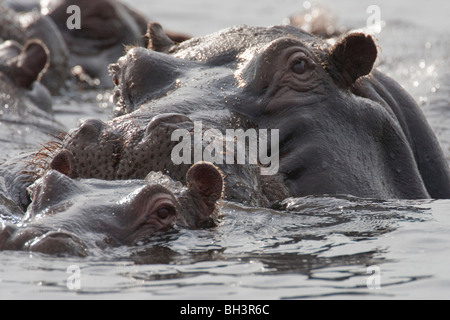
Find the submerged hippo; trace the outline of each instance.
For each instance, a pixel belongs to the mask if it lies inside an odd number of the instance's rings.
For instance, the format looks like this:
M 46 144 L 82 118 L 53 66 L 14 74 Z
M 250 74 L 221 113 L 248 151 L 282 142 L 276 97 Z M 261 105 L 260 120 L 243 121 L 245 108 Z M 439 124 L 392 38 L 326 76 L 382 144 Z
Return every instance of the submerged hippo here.
M 144 35 L 147 22 L 142 16 L 118 1 L 112 0 L 98 0 L 94 1 L 78 0 L 74 1 L 56 0 L 42 1 L 8 2 L 0 4 L 0 29 L 5 35 L 4 40 L 12 39 L 22 43 L 28 39 L 37 38 L 43 41 L 49 49 L 50 53 L 49 69 L 42 82 L 48 87 L 52 94 L 60 94 L 63 85 L 74 77 L 87 87 L 111 87 L 111 83 L 108 73 L 108 65 L 116 60 L 123 54 L 125 45 L 145 45 Z M 69 6 L 78 5 L 80 17 L 80 28 L 68 28 L 68 22 L 73 12 L 68 11 Z
M 51 164 L 55 169 L 48 172 L 29 187 L 32 203 L 21 222 L 16 225 L 0 223 L 0 250 L 22 250 L 54 254 L 86 256 L 95 247 L 102 249 L 108 247 L 126 245 L 138 245 L 144 243 L 157 233 L 171 229 L 175 225 L 185 228 L 200 228 L 214 226 L 218 216 L 218 201 L 222 198 L 223 184 L 221 172 L 210 163 L 197 163 L 190 168 L 187 174 L 187 188 L 159 173 L 150 173 L 145 180 L 113 181 L 104 181 L 95 179 L 83 180 L 73 180 L 59 171 L 65 172 L 70 164 L 67 157 L 60 156 Z
M 58 94 L 66 81 L 71 77 L 69 64 L 69 51 L 59 31 L 53 21 L 48 16 L 42 15 L 38 11 L 26 12 L 16 12 L 10 8 L 8 3 L 0 3 L 0 37 L 5 41 L 14 41 L 24 46 L 26 42 L 34 39 L 38 39 L 43 42 L 48 50 L 47 57 L 48 61 L 45 74 L 41 77 L 40 82 L 53 94 Z
M 25 189 L 30 182 L 30 178 L 23 174 L 27 165 L 26 161 L 31 158 L 36 149 L 53 137 L 61 135 L 64 131 L 63 126 L 54 120 L 52 113 L 52 100 L 49 91 L 39 81 L 48 68 L 48 50 L 42 41 L 34 39 L 26 42 L 24 46 L 15 41 L 9 40 L 0 44 L 0 140 L 1 147 L 0 158 L 0 215 L 19 214 L 23 213 L 23 206 L 27 205 L 28 201 Z
M 115 61 L 123 54 L 125 45 L 144 45 L 144 36 L 146 25 L 146 19 L 117 0 L 49 0 L 41 3 L 41 12 L 51 18 L 60 32 L 68 48 L 69 54 L 69 67 L 81 66 L 73 71 L 79 76 L 82 72 L 87 74 L 92 79 L 90 84 L 104 88 L 112 86 L 108 74 L 108 64 Z M 68 28 L 68 20 L 74 14 L 78 14 L 74 11 L 68 11 L 69 6 L 77 6 L 79 10 L 79 28 Z
M 34 39 L 26 42 L 24 47 L 15 41 L 8 40 L 0 44 L 0 122 L 4 124 L 13 123 L 18 125 L 25 124 L 45 127 L 45 120 L 53 124 L 52 109 L 52 99 L 50 94 L 46 87 L 42 85 L 39 81 L 48 69 L 48 50 L 44 43 L 39 40 Z M 12 137 L 3 135 L 3 142 L 10 141 Z
M 147 24 L 147 19 L 139 13 L 121 2 L 116 0 L 51 0 L 47 1 L 29 0 L 0 3 L 0 38 L 2 27 L 5 33 L 14 34 L 14 38 L 6 38 L 17 40 L 17 38 L 25 39 L 38 38 L 45 42 L 51 53 L 51 62 L 48 74 L 43 81 L 53 94 L 59 94 L 63 84 L 74 76 L 84 87 L 107 88 L 113 87 L 108 72 L 108 65 L 114 62 L 123 55 L 125 46 L 147 46 L 147 40 L 145 35 Z M 182 42 L 190 37 L 180 33 L 168 32 L 167 34 L 175 41 Z M 14 26 L 12 33 L 10 25 Z
M 221 130 L 240 128 L 279 129 L 279 169 L 275 183 L 261 181 L 250 172 L 238 165 L 227 165 L 226 183 L 233 185 L 234 180 L 245 180 L 243 184 L 252 192 L 239 192 L 238 200 L 263 192 L 272 196 L 280 186 L 286 186 L 288 196 L 302 196 L 316 194 L 342 194 L 382 199 L 397 198 L 450 198 L 450 178 L 449 169 L 436 138 L 416 103 L 396 82 L 372 68 L 377 57 L 377 48 L 371 36 L 359 33 L 349 34 L 329 42 L 291 26 L 259 27 L 235 27 L 177 45 L 172 42 L 154 24 L 149 26 L 150 43 L 153 50 L 133 48 L 115 64 L 110 67 L 114 83 L 118 117 L 106 123 L 90 120 L 68 135 L 62 146 L 73 154 L 77 170 L 71 174 L 75 177 L 95 177 L 110 180 L 119 179 L 142 178 L 156 166 L 160 170 L 167 168 L 167 173 L 180 180 L 187 167 L 174 165 L 170 156 L 174 142 L 167 138 L 153 137 L 160 114 L 174 113 L 173 130 L 191 121 L 201 121 L 205 127 Z M 282 191 L 280 197 L 286 196 Z

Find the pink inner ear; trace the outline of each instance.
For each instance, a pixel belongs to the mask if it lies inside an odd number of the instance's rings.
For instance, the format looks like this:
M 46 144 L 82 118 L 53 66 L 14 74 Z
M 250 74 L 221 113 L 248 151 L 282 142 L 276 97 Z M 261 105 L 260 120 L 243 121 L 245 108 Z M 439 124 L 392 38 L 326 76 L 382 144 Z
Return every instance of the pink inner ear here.
M 223 189 L 223 178 L 221 173 L 219 169 L 212 164 L 206 162 L 202 162 L 193 165 L 189 170 L 186 177 L 188 184 L 189 189 L 198 192 L 200 196 L 205 197 L 210 197 L 215 199 L 213 200 L 217 200 L 222 197 Z

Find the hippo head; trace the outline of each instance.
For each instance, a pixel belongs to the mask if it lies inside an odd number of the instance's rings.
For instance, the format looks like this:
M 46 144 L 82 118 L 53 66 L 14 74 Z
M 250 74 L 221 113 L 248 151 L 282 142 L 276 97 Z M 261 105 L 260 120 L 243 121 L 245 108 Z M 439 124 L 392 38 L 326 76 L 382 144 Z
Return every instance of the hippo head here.
M 449 170 L 436 139 L 416 103 L 399 85 L 373 68 L 377 55 L 377 47 L 372 37 L 361 33 L 351 33 L 336 39 L 324 40 L 288 25 L 268 28 L 244 27 L 232 28 L 176 45 L 161 32 L 159 27 L 151 24 L 148 31 L 151 49 L 133 48 L 109 68 L 116 87 L 114 97 L 120 116 L 107 123 L 85 122 L 68 136 L 63 145 L 73 153 L 82 177 L 94 176 L 100 172 L 109 179 L 124 179 L 143 176 L 149 171 L 149 154 L 166 166 L 169 174 L 176 172 L 170 157 L 170 139 L 151 139 L 155 127 L 150 123 L 162 114 L 175 113 L 224 132 L 228 129 L 270 129 L 279 131 L 279 138 L 276 144 L 279 158 L 279 176 L 288 188 L 291 196 L 302 196 L 316 194 L 348 194 L 362 197 L 385 198 L 411 198 L 450 197 Z M 227 180 L 243 176 L 238 174 L 227 174 Z M 252 188 L 258 188 L 250 176 Z
M 28 188 L 32 202 L 19 226 L 4 226 L 0 232 L 0 250 L 25 250 L 53 254 L 64 254 L 83 256 L 87 255 L 92 246 L 103 248 L 110 246 L 137 245 L 147 242 L 154 234 L 169 230 L 176 225 L 185 228 L 213 227 L 218 216 L 217 202 L 222 196 L 223 182 L 221 172 L 210 163 L 199 163 L 192 166 L 186 175 L 187 186 L 185 187 L 160 173 L 151 172 L 145 180 L 107 181 L 94 179 L 82 180 L 74 180 L 65 175 L 70 167 L 68 151 L 64 160 L 62 154 L 52 163 L 52 169 Z
M 80 69 L 92 79 L 92 84 L 104 87 L 109 87 L 111 83 L 107 69 L 108 64 L 118 59 L 123 53 L 125 45 L 143 45 L 143 34 L 145 33 L 146 19 L 118 1 L 108 0 L 98 0 L 94 1 L 84 0 L 49 0 L 41 3 L 41 12 L 49 16 L 54 22 L 61 33 L 67 45 L 69 53 L 69 65 L 73 67 L 80 66 L 73 70 L 76 75 L 80 74 Z
M 14 112 L 15 107 L 20 108 L 20 99 L 27 98 L 37 106 L 46 111 L 51 111 L 52 103 L 51 97 L 49 91 L 42 85 L 39 82 L 42 77 L 45 73 L 48 67 L 48 63 L 49 51 L 43 42 L 39 40 L 34 39 L 26 42 L 24 46 L 14 41 L 9 40 L 0 44 L 0 72 L 1 82 L 3 95 L 0 97 L 2 112 Z M 8 108 L 4 107 L 8 104 Z

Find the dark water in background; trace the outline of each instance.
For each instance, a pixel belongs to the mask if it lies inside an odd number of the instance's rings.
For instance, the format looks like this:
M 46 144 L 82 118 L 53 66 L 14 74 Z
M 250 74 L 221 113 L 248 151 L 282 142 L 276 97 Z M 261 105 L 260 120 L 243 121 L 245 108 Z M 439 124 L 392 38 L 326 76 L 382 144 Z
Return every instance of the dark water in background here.
M 409 299 L 450 299 L 450 200 L 432 201 L 374 201 L 352 198 L 307 197 L 286 200 L 284 210 L 272 211 L 227 204 L 223 210 L 224 217 L 220 226 L 210 230 L 177 230 L 155 238 L 151 244 L 136 248 L 122 247 L 103 252 L 93 252 L 89 259 L 59 258 L 20 252 L 0 252 L 0 298 L 57 299 L 123 298 L 128 299 L 281 299 L 314 298 Z M 385 27 L 377 37 L 381 52 L 377 66 L 402 84 L 420 104 L 437 134 L 450 161 L 450 70 L 449 66 L 450 36 L 449 4 L 445 1 L 432 1 L 433 6 L 419 1 L 377 1 Z M 264 25 L 280 24 L 287 16 L 302 9 L 303 2 L 290 0 L 272 1 L 218 1 L 204 0 L 186 1 L 174 0 L 128 1 L 131 5 L 172 30 L 180 30 L 193 35 L 203 35 L 235 24 Z M 94 92 L 81 96 L 61 98 L 57 102 L 58 118 L 72 128 L 81 117 L 100 117 L 107 120 L 109 114 L 108 93 Z M 339 23 L 354 28 L 364 27 L 367 17 L 366 8 L 373 3 L 347 0 L 327 3 L 340 19 Z M 71 290 L 68 269 L 77 265 L 81 279 L 79 290 Z M 380 289 L 369 289 L 367 283 L 371 278 L 368 266 L 375 266 L 379 272 Z

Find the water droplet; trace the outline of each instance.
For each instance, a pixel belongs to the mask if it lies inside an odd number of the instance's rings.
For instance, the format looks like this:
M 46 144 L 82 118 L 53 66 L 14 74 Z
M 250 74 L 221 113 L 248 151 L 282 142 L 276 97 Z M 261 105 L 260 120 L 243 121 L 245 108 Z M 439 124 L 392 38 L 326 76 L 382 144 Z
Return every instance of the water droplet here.
M 419 99 L 419 103 L 422 104 L 426 104 L 428 102 L 428 98 L 423 96 L 420 96 Z
M 292 21 L 288 18 L 284 18 L 282 21 L 282 25 L 289 25 L 291 22 Z

